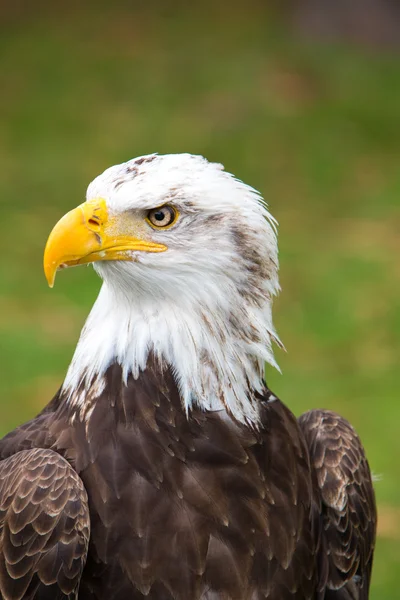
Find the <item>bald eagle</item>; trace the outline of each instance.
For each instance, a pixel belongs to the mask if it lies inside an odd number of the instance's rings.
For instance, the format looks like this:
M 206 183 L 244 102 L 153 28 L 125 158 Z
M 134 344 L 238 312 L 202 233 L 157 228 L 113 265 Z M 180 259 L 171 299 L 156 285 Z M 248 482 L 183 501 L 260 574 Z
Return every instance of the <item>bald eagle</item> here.
M 222 166 L 188 154 L 159 156 L 153 153 L 110 168 L 89 185 L 86 201 L 61 219 L 50 234 L 44 256 L 45 275 L 52 287 L 57 269 L 91 262 L 104 283 L 82 332 L 66 378 L 57 394 L 37 417 L 14 430 L 0 441 L 0 590 L 2 599 L 157 600 L 359 600 L 368 598 L 375 535 L 376 513 L 370 470 L 359 438 L 347 420 L 327 410 L 312 410 L 297 420 L 264 383 L 264 363 L 275 365 L 271 343 L 281 344 L 272 324 L 271 303 L 279 288 L 276 226 L 259 193 L 224 171 Z

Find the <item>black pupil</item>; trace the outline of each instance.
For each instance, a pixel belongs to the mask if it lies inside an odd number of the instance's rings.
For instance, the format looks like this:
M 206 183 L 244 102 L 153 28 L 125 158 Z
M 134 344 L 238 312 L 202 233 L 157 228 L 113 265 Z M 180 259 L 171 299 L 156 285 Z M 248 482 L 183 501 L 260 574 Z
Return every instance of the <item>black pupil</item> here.
M 154 216 L 155 220 L 159 221 L 163 221 L 167 216 L 164 211 L 161 210 L 156 212 L 155 211 Z

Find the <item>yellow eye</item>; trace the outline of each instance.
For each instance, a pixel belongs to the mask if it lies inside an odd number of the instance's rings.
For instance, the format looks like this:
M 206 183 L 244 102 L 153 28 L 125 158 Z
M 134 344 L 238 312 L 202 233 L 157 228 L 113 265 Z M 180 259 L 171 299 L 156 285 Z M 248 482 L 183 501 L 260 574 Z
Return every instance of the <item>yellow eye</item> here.
M 173 225 L 177 218 L 178 214 L 175 208 L 169 205 L 166 205 L 150 210 L 147 215 L 147 220 L 153 227 L 160 228 L 164 228 Z

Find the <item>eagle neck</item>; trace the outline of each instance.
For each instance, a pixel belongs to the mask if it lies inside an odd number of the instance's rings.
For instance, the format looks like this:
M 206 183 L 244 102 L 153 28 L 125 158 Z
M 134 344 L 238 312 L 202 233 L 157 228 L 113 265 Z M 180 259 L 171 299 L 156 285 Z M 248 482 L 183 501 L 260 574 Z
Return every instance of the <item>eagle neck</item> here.
M 224 408 L 239 422 L 257 425 L 259 418 L 258 404 L 254 400 L 254 394 L 263 390 L 265 361 L 275 364 L 271 349 L 272 326 L 270 306 L 259 307 L 258 315 L 243 315 L 260 325 L 257 331 L 253 325 L 247 329 L 237 314 L 225 314 L 221 306 L 194 306 L 182 300 L 176 303 L 160 300 L 156 303 L 138 295 L 134 302 L 124 294 L 104 283 L 99 295 L 83 329 L 72 361 L 62 388 L 69 404 L 81 410 L 103 392 L 107 382 L 105 375 L 109 367 L 115 364 L 121 366 L 121 385 L 126 385 L 130 377 L 137 380 L 148 367 L 149 359 L 157 364 L 160 371 L 170 370 L 176 383 L 184 410 L 188 415 L 192 407 L 197 406 L 204 410 L 219 410 Z

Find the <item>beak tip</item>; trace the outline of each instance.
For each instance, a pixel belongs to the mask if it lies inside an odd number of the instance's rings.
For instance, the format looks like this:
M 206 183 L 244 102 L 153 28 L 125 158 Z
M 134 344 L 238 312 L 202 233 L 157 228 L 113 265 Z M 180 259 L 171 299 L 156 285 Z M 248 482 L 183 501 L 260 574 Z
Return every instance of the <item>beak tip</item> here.
M 44 267 L 44 273 L 49 287 L 52 288 L 54 287 L 54 283 L 57 269 L 55 269 L 49 268 L 46 264 Z

